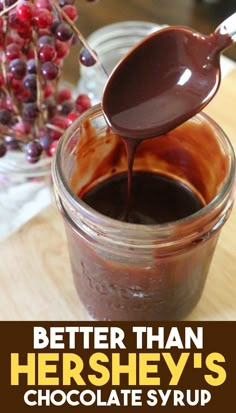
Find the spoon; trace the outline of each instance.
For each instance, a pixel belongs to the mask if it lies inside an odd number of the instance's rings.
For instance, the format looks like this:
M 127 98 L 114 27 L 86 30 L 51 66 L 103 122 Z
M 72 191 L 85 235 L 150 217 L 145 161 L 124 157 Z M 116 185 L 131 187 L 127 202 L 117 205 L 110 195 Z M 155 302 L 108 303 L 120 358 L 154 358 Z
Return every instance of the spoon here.
M 149 35 L 136 46 L 119 62 L 108 79 L 103 93 L 102 104 L 103 112 L 107 123 L 114 132 L 126 138 L 145 139 L 163 134 L 173 129 L 203 109 L 215 95 L 220 84 L 220 53 L 236 41 L 236 12 L 217 27 L 211 35 L 204 35 L 186 27 L 178 26 L 167 27 Z

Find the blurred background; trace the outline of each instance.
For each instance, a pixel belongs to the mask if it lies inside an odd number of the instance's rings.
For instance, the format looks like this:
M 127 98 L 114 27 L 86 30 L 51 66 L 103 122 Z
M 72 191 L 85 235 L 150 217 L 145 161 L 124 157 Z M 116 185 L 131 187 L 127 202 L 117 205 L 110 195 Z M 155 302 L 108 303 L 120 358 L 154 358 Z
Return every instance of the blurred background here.
M 143 20 L 153 22 L 158 24 L 183 25 L 189 26 L 204 34 L 210 34 L 223 20 L 236 11 L 236 0 L 100 0 L 88 2 L 83 0 L 78 0 L 79 17 L 77 21 L 77 26 L 83 34 L 86 37 L 97 29 L 105 25 L 124 20 Z M 69 82 L 76 82 L 78 79 L 78 73 L 76 69 L 71 72 L 71 64 L 74 69 L 78 64 L 77 53 L 72 53 L 66 67 L 66 73 L 65 77 L 67 81 L 67 72 Z M 228 57 L 236 61 L 236 46 L 228 49 L 223 53 Z

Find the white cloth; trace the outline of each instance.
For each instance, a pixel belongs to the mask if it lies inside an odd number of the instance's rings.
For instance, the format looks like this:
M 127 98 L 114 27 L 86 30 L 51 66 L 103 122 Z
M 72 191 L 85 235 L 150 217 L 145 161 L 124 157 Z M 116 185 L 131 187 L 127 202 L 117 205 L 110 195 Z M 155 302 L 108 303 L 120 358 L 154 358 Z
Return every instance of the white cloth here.
M 4 178 L 0 176 L 0 241 L 2 240 L 14 232 L 46 207 L 52 202 L 52 186 L 44 180 L 29 180 L 19 184 L 9 184 Z

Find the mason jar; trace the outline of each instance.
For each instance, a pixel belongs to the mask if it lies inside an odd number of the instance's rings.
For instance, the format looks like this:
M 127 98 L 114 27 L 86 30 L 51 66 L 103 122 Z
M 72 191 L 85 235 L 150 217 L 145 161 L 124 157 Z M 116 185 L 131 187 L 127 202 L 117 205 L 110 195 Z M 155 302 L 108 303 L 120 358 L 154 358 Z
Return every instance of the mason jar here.
M 1 212 L 0 217 L 0 240 L 5 238 L 18 229 L 22 225 L 33 217 L 52 202 L 51 163 L 51 158 L 47 157 L 43 158 L 38 162 L 34 164 L 28 163 L 25 159 L 25 154 L 21 151 L 9 150 L 5 156 L 0 159 L 0 208 Z
M 96 52 L 108 75 L 109 75 L 116 65 L 129 50 L 146 36 L 159 29 L 161 27 L 153 22 L 137 21 L 124 21 L 104 26 L 91 34 L 87 39 L 87 41 L 91 48 Z M 94 66 L 86 67 L 80 64 L 80 80 L 78 86 L 78 92 L 88 94 L 94 104 L 100 102 L 104 85 L 107 79 L 106 75 L 99 64 L 95 64 Z
M 127 163 L 125 146 L 121 138 L 113 134 L 107 127 L 99 104 L 82 114 L 67 130 L 59 142 L 53 162 L 53 179 L 57 204 L 64 220 L 75 286 L 81 301 L 87 310 L 89 317 L 96 320 L 136 320 L 140 321 L 163 320 L 180 320 L 188 315 L 200 299 L 221 229 L 229 217 L 232 208 L 235 185 L 235 157 L 231 144 L 223 131 L 213 120 L 203 113 L 196 116 L 166 135 L 143 141 L 138 148 L 134 164 L 134 172 L 149 172 L 173 179 L 187 187 L 200 198 L 203 206 L 199 211 L 179 220 L 155 225 L 146 225 L 123 222 L 109 217 L 88 206 L 83 200 L 83 194 L 110 177 L 127 172 Z M 209 152 L 215 161 L 209 161 Z

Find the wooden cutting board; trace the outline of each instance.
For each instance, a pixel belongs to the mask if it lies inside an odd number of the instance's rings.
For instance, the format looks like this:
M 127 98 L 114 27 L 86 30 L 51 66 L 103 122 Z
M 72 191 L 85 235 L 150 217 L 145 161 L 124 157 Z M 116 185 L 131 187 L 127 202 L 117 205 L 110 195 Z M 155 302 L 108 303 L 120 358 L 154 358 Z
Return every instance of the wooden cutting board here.
M 54 204 L 29 222 L 16 233 L 0 244 L 0 320 L 85 320 L 85 314 L 74 289 L 62 219 Z M 202 299 L 196 308 L 188 318 L 190 320 L 236 320 L 236 208 L 234 208 L 230 218 L 223 230 L 219 240 Z M 231 140 L 236 151 L 236 70 L 222 81 L 221 87 L 217 95 L 205 111 L 212 116 L 223 128 Z M 209 162 L 215 161 L 209 158 Z

